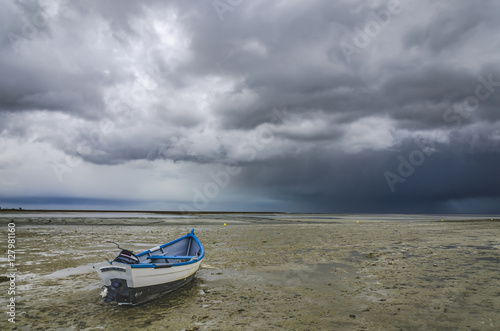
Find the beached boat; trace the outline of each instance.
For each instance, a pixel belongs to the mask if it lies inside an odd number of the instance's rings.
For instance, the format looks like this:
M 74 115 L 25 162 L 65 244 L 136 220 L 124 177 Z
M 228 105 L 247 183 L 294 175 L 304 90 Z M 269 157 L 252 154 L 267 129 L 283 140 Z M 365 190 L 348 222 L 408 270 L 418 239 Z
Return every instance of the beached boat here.
M 194 233 L 194 229 L 186 235 L 170 242 L 150 249 L 136 255 L 125 249 L 111 262 L 107 261 L 93 266 L 97 271 L 105 283 L 102 294 L 106 303 L 117 300 L 118 304 L 133 305 L 145 300 L 149 300 L 157 295 L 172 291 L 190 282 L 199 268 L 204 255 L 204 250 L 201 243 Z

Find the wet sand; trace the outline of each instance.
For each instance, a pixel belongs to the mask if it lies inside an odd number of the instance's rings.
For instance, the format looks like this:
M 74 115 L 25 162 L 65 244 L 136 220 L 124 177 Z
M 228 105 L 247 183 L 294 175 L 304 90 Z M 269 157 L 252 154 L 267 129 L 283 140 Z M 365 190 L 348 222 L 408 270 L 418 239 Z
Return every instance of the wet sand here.
M 266 329 L 287 330 L 499 330 L 500 323 L 500 222 L 488 220 L 431 222 L 427 221 L 399 222 L 364 218 L 357 224 L 355 218 L 272 216 L 250 217 L 246 215 L 206 215 L 202 217 L 173 220 L 161 224 L 161 219 L 52 219 L 50 223 L 45 219 L 16 218 L 18 277 L 16 281 L 16 323 L 12 326 L 4 312 L 0 324 L 1 330 L 105 330 L 112 329 L 135 330 L 262 330 Z M 114 258 L 118 251 L 112 241 L 138 252 L 188 233 L 193 226 L 204 246 L 207 254 L 193 282 L 180 290 L 150 302 L 132 308 L 104 304 L 99 296 L 101 281 L 91 264 Z M 1 306 L 6 307 L 8 282 L 0 282 Z M 1 260 L 2 268 L 6 271 L 5 256 Z M 0 222 L 5 229 L 7 220 Z

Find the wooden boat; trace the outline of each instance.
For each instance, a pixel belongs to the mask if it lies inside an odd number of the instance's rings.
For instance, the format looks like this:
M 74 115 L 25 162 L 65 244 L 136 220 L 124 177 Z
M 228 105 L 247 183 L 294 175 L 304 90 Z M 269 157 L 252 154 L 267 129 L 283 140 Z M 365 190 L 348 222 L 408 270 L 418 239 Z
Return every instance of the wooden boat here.
M 112 262 L 103 262 L 93 266 L 104 281 L 103 292 L 104 302 L 108 303 L 116 301 L 121 305 L 133 305 L 152 298 L 160 294 L 172 291 L 190 282 L 199 268 L 205 253 L 201 243 L 194 233 L 194 228 L 190 233 L 175 240 L 140 253 L 136 255 L 127 250 L 123 250 Z

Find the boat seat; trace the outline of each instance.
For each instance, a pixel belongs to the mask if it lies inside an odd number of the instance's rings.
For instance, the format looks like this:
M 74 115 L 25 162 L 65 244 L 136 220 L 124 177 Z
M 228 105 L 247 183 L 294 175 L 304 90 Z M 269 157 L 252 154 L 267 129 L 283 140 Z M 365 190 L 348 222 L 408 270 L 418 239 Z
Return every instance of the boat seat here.
M 157 255 L 153 255 L 148 257 L 150 259 L 191 259 L 195 256 L 171 256 L 167 255 L 165 256 Z

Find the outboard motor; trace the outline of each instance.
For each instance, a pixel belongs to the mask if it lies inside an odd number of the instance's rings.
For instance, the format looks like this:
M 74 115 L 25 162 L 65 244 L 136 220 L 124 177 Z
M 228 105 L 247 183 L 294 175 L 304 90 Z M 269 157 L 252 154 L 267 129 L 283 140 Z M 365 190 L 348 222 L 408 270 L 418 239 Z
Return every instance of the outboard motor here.
M 113 261 L 119 262 L 127 264 L 136 264 L 140 263 L 139 258 L 129 250 L 123 249 L 120 253 Z
M 126 301 L 130 295 L 126 282 L 127 281 L 123 279 L 119 279 L 115 278 L 116 279 L 111 279 L 111 285 L 109 286 L 105 286 L 106 291 L 102 293 L 105 295 L 104 301 L 105 303 L 109 303 L 115 300 L 120 301 Z
M 115 300 L 120 301 L 118 302 L 128 301 L 130 294 L 127 284 L 125 279 L 118 278 L 114 278 L 110 280 L 112 284 L 108 286 L 104 286 L 102 294 L 105 303 L 109 303 Z M 123 249 L 117 257 L 112 262 L 118 262 L 126 264 L 136 264 L 140 263 L 139 258 L 132 252 L 128 250 Z

